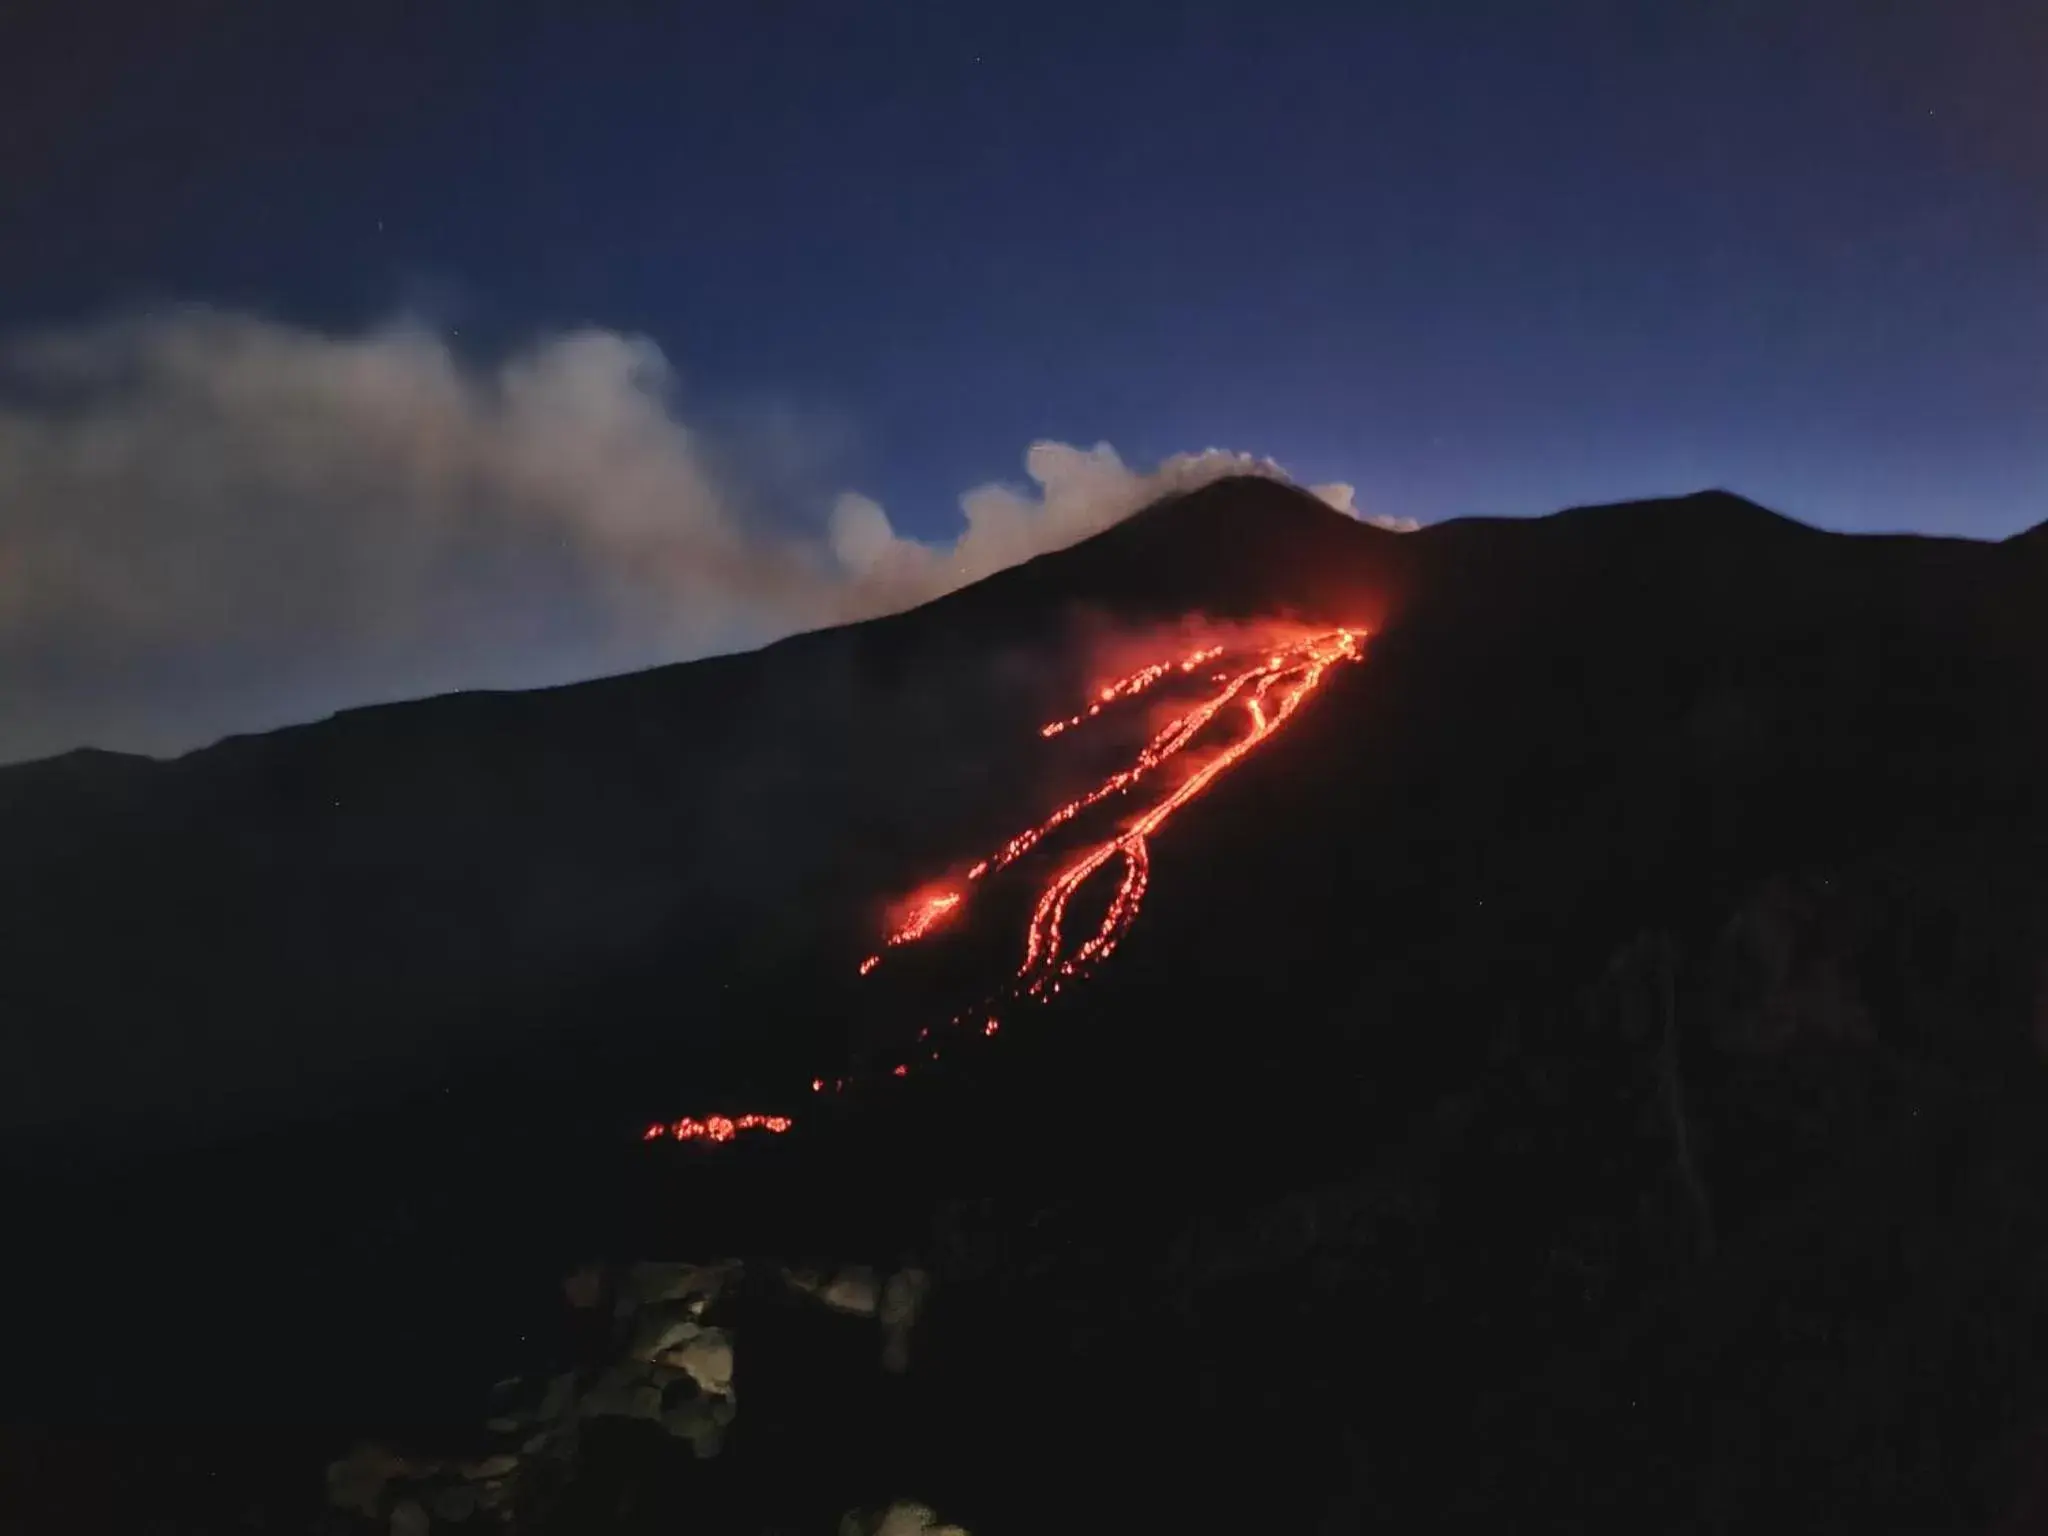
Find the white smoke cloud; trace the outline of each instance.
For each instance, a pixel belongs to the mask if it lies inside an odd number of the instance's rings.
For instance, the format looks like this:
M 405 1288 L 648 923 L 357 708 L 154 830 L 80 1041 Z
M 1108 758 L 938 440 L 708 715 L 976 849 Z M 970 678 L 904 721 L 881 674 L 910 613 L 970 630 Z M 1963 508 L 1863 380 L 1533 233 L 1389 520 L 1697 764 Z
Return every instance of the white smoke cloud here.
M 435 331 L 405 320 L 342 336 L 235 313 L 193 307 L 27 338 L 0 348 L 0 698 L 0 762 L 89 743 L 161 752 L 370 700 L 475 686 L 532 686 L 758 643 L 780 634 L 907 606 L 1098 531 L 1161 495 L 1239 472 L 1282 476 L 1271 462 L 1212 449 L 1135 472 L 1109 447 L 1036 443 L 1025 457 L 1030 486 L 981 485 L 960 497 L 966 527 L 950 545 L 903 538 L 879 503 L 852 492 L 840 496 L 818 534 L 794 534 L 736 487 L 701 432 L 679 414 L 676 381 L 659 348 L 645 339 L 592 328 L 543 338 L 488 368 L 464 362 Z M 1315 493 L 1354 516 L 1352 487 L 1333 484 Z
M 959 500 L 967 526 L 951 545 L 935 545 L 897 536 L 883 507 L 859 493 L 845 493 L 835 504 L 829 526 L 830 544 L 841 565 L 861 591 L 881 601 L 911 603 L 981 578 L 1044 552 L 1076 543 L 1166 495 L 1190 490 L 1234 474 L 1288 478 L 1273 461 L 1218 449 L 1173 456 L 1148 473 L 1130 470 L 1107 442 L 1085 449 L 1043 440 L 1029 448 L 1024 461 L 1032 490 L 991 483 L 966 492 Z M 1336 484 L 1309 489 L 1337 510 L 1357 517 L 1351 485 Z

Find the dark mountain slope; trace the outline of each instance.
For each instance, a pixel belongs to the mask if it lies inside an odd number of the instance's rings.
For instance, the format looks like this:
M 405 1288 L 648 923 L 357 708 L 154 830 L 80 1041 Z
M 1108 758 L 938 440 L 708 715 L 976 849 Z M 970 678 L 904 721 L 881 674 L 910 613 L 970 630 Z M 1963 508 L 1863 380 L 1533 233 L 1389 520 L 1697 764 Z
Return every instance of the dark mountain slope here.
M 1039 793 L 1027 724 L 1071 693 L 1071 638 L 1087 624 L 1294 613 L 1375 622 L 1403 603 L 1452 651 L 1527 645 L 1521 626 L 1545 625 L 1544 646 L 1585 666 L 1584 646 L 1617 647 L 1655 658 L 1634 685 L 1666 693 L 1664 635 L 1681 616 L 1703 655 L 1727 644 L 1767 666 L 1790 665 L 1938 672 L 1943 647 L 2025 654 L 2027 598 L 2006 596 L 2017 562 L 1981 545 L 1831 539 L 1719 494 L 1646 508 L 1587 509 L 1534 523 L 1451 524 L 1402 541 L 1338 516 L 1285 486 L 1234 481 L 1143 513 L 1105 535 L 894 619 L 797 638 L 758 653 L 528 695 L 473 694 L 347 713 L 318 725 L 232 741 L 161 766 L 96 753 L 0 770 L 0 909 L 10 941 L 0 981 L 15 1031 L 0 1124 L 118 1121 L 161 1134 L 165 1121 L 316 1111 L 374 1083 L 381 1064 L 455 1059 L 493 1041 L 559 1033 L 592 978 L 648 967 L 695 997 L 690 1030 L 708 1040 L 733 1027 L 715 995 L 861 941 L 875 900 L 951 854 L 963 832 Z M 1726 692 L 1706 704 L 1725 732 L 1743 729 Z M 1972 664 L 1968 674 L 1995 692 L 2009 685 Z
M 1004 763 L 1076 684 L 1064 637 L 1085 623 L 1127 625 L 1182 615 L 1353 611 L 1389 536 L 1360 526 L 1287 488 L 1253 480 L 1152 510 L 1082 548 L 1033 562 L 906 615 L 798 638 L 756 653 L 531 694 L 471 694 L 349 712 L 319 724 L 229 741 L 164 765 L 89 753 L 0 771 L 0 930 L 7 935 L 0 1000 L 14 1024 L 0 1081 L 0 1124 L 115 1122 L 157 1135 L 185 1124 L 321 1110 L 364 1088 L 356 1076 L 401 1060 L 409 1071 L 568 1024 L 581 1013 L 576 991 L 613 970 L 648 964 L 699 999 L 823 944 L 863 944 L 877 897 L 951 851 L 962 810 L 1019 804 L 1038 785 Z M 716 1007 L 694 1007 L 687 1029 L 708 1040 L 727 1027 Z
M 1406 541 L 1398 611 L 1367 660 L 1158 846 L 1146 916 L 1113 967 L 1018 1043 L 981 1091 L 892 1137 L 865 1177 L 916 1165 L 916 1145 L 947 1147 L 936 1193 L 957 1198 L 989 1288 L 1050 1321 L 965 1358 L 951 1387 L 1002 1380 L 1018 1425 L 1057 1414 L 1101 1481 L 1148 1487 L 1156 1520 L 1381 1520 L 1408 1528 L 1978 1529 L 2013 1496 L 2036 1431 L 2048 1311 L 2020 1278 L 2048 1259 L 2048 1158 L 2041 1049 L 2048 1012 L 2048 743 L 2031 702 L 2048 679 L 2038 579 L 1988 545 L 1825 537 L 1715 496 L 1662 507 L 1594 509 L 1527 524 L 1452 525 Z M 1178 1486 L 1169 1455 L 1133 1471 L 1120 1423 L 1136 1402 L 1162 1439 L 1204 1447 L 1199 1485 Z M 1109 1357 L 1085 1410 L 1052 1389 Z M 1156 1322 L 1161 1294 L 1184 1298 L 1179 1319 Z
M 775 1062 L 805 1039 L 828 1045 L 846 1017 L 845 963 L 870 945 L 880 898 L 908 888 L 1057 796 L 1031 726 L 1074 694 L 1091 633 L 1189 614 L 1387 621 L 1368 667 L 1339 679 L 1276 757 L 1244 771 L 1289 807 L 1279 822 L 1216 811 L 1176 828 L 1162 859 L 1242 828 L 1256 861 L 1304 860 L 1299 887 L 1338 879 L 1349 896 L 1292 914 L 1256 879 L 1161 882 L 1157 914 L 1185 890 L 1229 926 L 1275 911 L 1302 925 L 1306 964 L 1351 965 L 1342 925 L 1461 910 L 1474 881 L 1508 879 L 1487 921 L 1531 924 L 1514 943 L 1551 953 L 1574 922 L 1596 947 L 1646 901 L 1711 907 L 1770 870 L 1912 835 L 1988 837 L 2018 848 L 2039 834 L 2039 690 L 2045 667 L 2036 573 L 2013 546 L 1823 535 L 1722 493 L 1531 520 L 1453 523 L 1400 539 L 1360 525 L 1285 487 L 1252 479 L 1158 505 L 1097 538 L 889 620 L 796 638 L 758 653 L 533 694 L 458 696 L 363 711 L 155 764 L 92 753 L 0 771 L 6 1015 L 5 1119 L 150 1141 L 249 1118 L 298 1119 L 367 1093 L 531 1045 L 556 1079 L 563 1040 L 604 1057 L 639 1040 L 670 1053 L 735 1041 Z M 1325 802 L 1299 788 L 1298 760 L 1317 763 Z M 1137 940 L 1181 952 L 1156 915 Z
M 343 1423 L 447 1413 L 460 1381 L 496 1375 L 555 1275 L 583 1253 L 928 1255 L 943 1285 L 910 1391 L 879 1390 L 830 1438 L 750 1396 L 749 1434 L 703 1494 L 809 1526 L 789 1465 L 878 1484 L 820 1500 L 925 1493 L 974 1529 L 1050 1529 L 1082 1507 L 1151 1523 L 1410 1528 L 1981 1529 L 2015 1492 L 2048 1380 L 2037 1276 L 2048 1259 L 2043 933 L 2048 933 L 2048 603 L 2026 545 L 1824 535 L 1722 494 L 1384 536 L 1265 482 L 1228 482 L 909 614 L 724 660 L 525 697 L 464 697 L 363 713 L 84 783 L 50 764 L 0 774 L 7 834 L 43 848 L 8 896 L 47 941 L 1 971 L 19 999 L 207 999 L 228 941 L 257 956 L 219 1002 L 249 1032 L 295 1020 L 268 1071 L 297 1065 L 321 1015 L 445 1044 L 525 1032 L 528 1068 L 384 1111 L 33 1193 L 54 1214 L 94 1210 L 107 1251 L 67 1239 L 37 1316 L 118 1313 L 137 1251 L 204 1255 L 152 1278 L 156 1302 L 187 1325 L 152 1354 L 197 1419 L 283 1402 Z M 1059 799 L 1034 729 L 1086 680 L 1070 650 L 1103 626 L 1287 611 L 1382 624 L 1364 663 L 1336 671 L 1298 718 L 1157 838 L 1146 910 L 1112 964 L 974 1060 L 949 1064 L 845 1121 L 811 1106 L 787 1141 L 716 1161 L 629 1141 L 635 1117 L 698 1109 L 739 1079 L 800 1078 L 848 1041 L 905 1039 L 943 1000 L 917 977 L 861 990 L 847 969 L 873 938 L 876 906 Z M 124 1376 L 82 1366 L 56 1326 L 49 1359 L 18 1370 L 35 1402 L 120 1400 Z M 326 1331 L 312 1407 L 276 1347 L 310 1312 Z M 961 954 L 1014 965 L 1015 932 L 992 910 L 946 941 Z M 84 828 L 54 795 L 97 796 Z

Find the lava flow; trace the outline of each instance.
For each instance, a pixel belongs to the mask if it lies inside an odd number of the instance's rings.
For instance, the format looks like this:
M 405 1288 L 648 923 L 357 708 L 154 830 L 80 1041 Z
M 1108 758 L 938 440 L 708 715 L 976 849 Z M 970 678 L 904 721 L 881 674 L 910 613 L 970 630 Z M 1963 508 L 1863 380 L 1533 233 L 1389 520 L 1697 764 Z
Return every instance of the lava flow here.
M 1122 698 L 1134 696 L 1174 670 L 1174 663 L 1166 662 L 1152 664 L 1100 689 L 1088 708 L 1067 719 L 1051 722 L 1040 728 L 1041 737 L 1050 739 L 1101 713 L 1103 707 Z M 1197 652 L 1179 662 L 1179 671 L 1189 673 L 1203 662 L 1223 655 L 1224 647 L 1219 645 Z
M 793 1122 L 790 1117 L 779 1115 L 744 1114 L 736 1116 L 711 1115 L 701 1119 L 686 1117 L 675 1121 L 650 1124 L 641 1135 L 644 1142 L 670 1138 L 679 1141 L 703 1140 L 717 1143 L 730 1142 L 740 1131 L 759 1130 L 779 1134 L 787 1131 Z
M 1149 877 L 1149 839 L 1177 812 L 1283 725 L 1336 661 L 1359 659 L 1363 630 L 1337 629 L 1262 648 L 1256 660 L 1222 672 L 1218 690 L 1166 723 L 1139 752 L 1134 761 L 1011 840 L 969 872 L 971 880 L 1015 862 L 1057 828 L 1110 796 L 1127 792 L 1162 765 L 1186 750 L 1232 701 L 1242 701 L 1249 721 L 1246 733 L 1224 747 L 1122 831 L 1068 862 L 1046 884 L 1027 924 L 1017 985 L 1024 995 L 1041 997 L 1110 956 L 1137 918 Z M 1097 930 L 1069 953 L 1064 947 L 1062 927 L 1068 904 L 1097 872 L 1121 859 L 1123 875 Z M 1156 663 L 1101 689 L 1087 714 L 1098 713 L 1104 703 L 1136 695 L 1174 669 L 1174 663 Z M 1177 664 L 1184 675 L 1224 654 L 1224 646 L 1196 650 Z M 913 942 L 930 931 L 929 920 L 912 932 L 908 925 L 891 936 L 891 945 Z M 1085 714 L 1041 728 L 1041 736 L 1057 735 L 1085 718 Z M 943 897 L 946 916 L 958 909 L 958 893 Z
M 905 917 L 887 939 L 887 944 L 892 947 L 914 942 L 924 937 L 936 926 L 943 922 L 957 910 L 963 899 L 959 892 L 948 890 L 924 898 L 913 903 Z M 880 962 L 881 956 L 875 953 L 864 960 L 859 969 L 862 976 L 871 973 Z M 969 878 L 977 878 L 986 866 L 977 866 Z
M 1127 794 L 1199 743 L 1206 755 L 1179 783 L 1110 837 L 1069 858 L 1047 877 L 1024 927 L 1022 963 L 1002 992 L 949 1021 L 955 1028 L 967 1023 L 985 1038 L 996 1035 L 1003 1000 L 1048 1000 L 1066 981 L 1081 978 L 1115 951 L 1138 917 L 1150 877 L 1150 840 L 1178 812 L 1283 726 L 1338 662 L 1361 659 L 1365 629 L 1338 628 L 1246 648 L 1203 679 L 1210 692 L 1160 726 L 1129 763 L 970 866 L 962 884 L 978 883 L 1024 858 L 1060 828 L 1113 796 Z M 1211 645 L 1180 658 L 1148 665 L 1096 690 L 1086 710 L 1040 727 L 1043 738 L 1057 737 L 1178 672 L 1184 678 L 1230 654 L 1225 645 Z M 902 907 L 883 949 L 915 944 L 959 917 L 967 899 L 961 889 L 952 886 L 927 890 Z M 791 1123 L 786 1116 L 744 1115 L 650 1125 L 643 1139 L 729 1141 L 741 1130 L 785 1131 Z M 1097 928 L 1078 943 L 1070 944 L 1064 926 L 1070 903 L 1100 872 L 1113 867 L 1121 872 Z M 1243 710 L 1244 733 L 1218 744 L 1211 729 L 1233 704 Z M 859 974 L 866 978 L 883 963 L 880 951 L 860 961 Z M 909 1066 L 898 1062 L 888 1074 L 904 1078 Z M 826 1079 L 813 1078 L 812 1092 L 827 1092 Z M 843 1091 L 846 1079 L 834 1079 L 830 1091 Z

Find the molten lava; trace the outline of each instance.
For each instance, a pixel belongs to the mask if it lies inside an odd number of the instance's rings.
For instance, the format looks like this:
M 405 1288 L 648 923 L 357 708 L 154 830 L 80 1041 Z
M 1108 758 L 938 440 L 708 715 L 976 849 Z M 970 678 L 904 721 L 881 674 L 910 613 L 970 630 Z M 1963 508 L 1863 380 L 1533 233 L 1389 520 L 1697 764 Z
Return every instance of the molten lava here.
M 1040 728 L 1041 737 L 1050 739 L 1100 714 L 1103 706 L 1121 699 L 1135 696 L 1174 670 L 1175 663 L 1165 662 L 1150 665 L 1100 688 L 1088 708 L 1067 719 L 1051 722 Z M 1223 653 L 1224 647 L 1219 645 L 1195 653 L 1178 663 L 1180 672 L 1188 673 L 1205 661 L 1214 659 Z
M 997 1035 L 1002 1001 L 1048 1000 L 1067 981 L 1080 979 L 1113 954 L 1138 918 L 1150 877 L 1150 841 L 1175 815 L 1274 734 L 1320 684 L 1333 664 L 1361 659 L 1365 630 L 1344 628 L 1290 637 L 1244 650 L 1205 677 L 1209 691 L 1155 731 L 1130 762 L 972 865 L 964 878 L 971 884 L 1001 872 L 1038 848 L 1052 833 L 1113 796 L 1129 794 L 1175 758 L 1192 757 L 1198 742 L 1205 755 L 1187 775 L 1113 835 L 1066 859 L 1046 877 L 1023 931 L 1021 964 L 1001 994 L 948 1021 L 954 1026 L 973 1022 L 986 1039 Z M 1096 689 L 1086 709 L 1040 727 L 1041 737 L 1055 738 L 1176 674 L 1184 678 L 1230 654 L 1225 645 L 1211 645 L 1174 660 L 1153 663 Z M 966 904 L 963 890 L 946 886 L 914 897 L 885 938 L 884 950 L 916 944 L 958 917 Z M 730 1141 L 741 1129 L 788 1130 L 788 1116 L 745 1115 L 649 1126 L 643 1139 Z M 1105 870 L 1117 870 L 1115 885 L 1096 929 L 1074 943 L 1064 928 L 1071 902 Z M 1242 710 L 1243 731 L 1218 744 L 1213 729 L 1234 705 Z M 880 951 L 860 961 L 859 974 L 866 978 L 883 963 Z M 908 1076 L 907 1063 L 890 1068 L 891 1077 Z M 824 1092 L 825 1079 L 813 1078 L 812 1092 Z
M 1037 995 L 1109 957 L 1137 917 L 1149 878 L 1149 839 L 1180 809 L 1278 729 L 1320 681 L 1332 662 L 1359 657 L 1357 632 L 1340 630 L 1277 649 L 1262 661 L 1228 679 L 1219 692 L 1164 728 L 1145 748 L 1132 768 L 1110 777 L 1103 786 L 1054 813 L 1048 825 L 1122 789 L 1185 748 L 1225 705 L 1242 695 L 1250 722 L 1249 731 L 1218 753 L 1122 832 L 1073 860 L 1047 883 L 1026 929 L 1024 960 L 1018 974 L 1027 995 Z M 1068 954 L 1062 950 L 1062 924 L 1069 901 L 1098 871 L 1121 858 L 1123 875 L 1097 931 Z M 1215 653 L 1198 653 L 1181 664 L 1186 672 Z
M 958 909 L 963 899 L 958 891 L 947 890 L 913 902 L 904 918 L 885 941 L 891 948 L 920 940 Z M 881 956 L 875 953 L 863 960 L 859 969 L 862 976 L 871 973 L 880 962 Z M 977 866 L 968 878 L 976 878 L 985 866 Z
M 1025 995 L 1039 995 L 1109 956 L 1137 917 L 1149 877 L 1149 836 L 1285 723 L 1336 661 L 1359 659 L 1363 630 L 1339 629 L 1266 647 L 1236 670 L 1213 674 L 1222 686 L 1156 731 L 1129 766 L 1114 772 L 1092 790 L 1058 807 L 1041 822 L 1015 836 L 969 870 L 970 882 L 1018 861 L 1056 829 L 1112 796 L 1128 792 L 1167 761 L 1183 753 L 1233 701 L 1242 701 L 1248 718 L 1248 731 L 1220 750 L 1120 833 L 1076 857 L 1049 879 L 1027 925 L 1019 977 Z M 1121 858 L 1123 875 L 1098 931 L 1068 954 L 1062 946 L 1062 924 L 1069 903 L 1097 872 Z M 1102 688 L 1087 712 L 1040 728 L 1043 736 L 1059 735 L 1114 700 L 1132 697 L 1176 669 L 1175 663 L 1156 663 Z M 950 917 L 961 903 L 959 892 L 949 891 L 922 904 L 887 940 L 892 948 L 922 939 L 941 917 Z M 1183 675 L 1224 654 L 1223 646 L 1195 650 L 1176 665 Z M 859 968 L 867 976 L 881 961 L 872 955 Z
M 788 1116 L 749 1113 L 731 1117 L 714 1115 L 699 1119 L 686 1117 L 675 1121 L 650 1124 L 642 1133 L 643 1142 L 670 1138 L 679 1141 L 702 1140 L 717 1143 L 731 1142 L 740 1131 L 761 1130 L 780 1135 L 789 1130 L 793 1122 Z

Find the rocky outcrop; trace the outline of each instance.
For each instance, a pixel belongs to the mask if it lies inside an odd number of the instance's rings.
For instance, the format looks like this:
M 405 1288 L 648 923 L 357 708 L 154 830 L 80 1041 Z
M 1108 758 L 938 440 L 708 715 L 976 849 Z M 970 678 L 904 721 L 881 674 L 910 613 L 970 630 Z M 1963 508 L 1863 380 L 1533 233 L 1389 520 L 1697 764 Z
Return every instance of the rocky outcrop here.
M 520 1457 L 502 1452 L 468 1462 L 452 1462 L 405 1457 L 379 1445 L 362 1445 L 329 1466 L 327 1480 L 329 1503 L 338 1514 L 355 1517 L 363 1530 L 388 1529 L 392 1536 L 425 1536 L 437 1521 L 462 1525 L 478 1519 L 491 1524 L 510 1517 L 516 1498 Z
M 909 1502 L 898 1502 L 877 1513 L 849 1512 L 840 1523 L 839 1536 L 970 1536 L 964 1527 L 941 1521 L 936 1513 L 926 1505 Z
M 908 1369 L 910 1333 L 924 1306 L 932 1282 L 927 1271 L 908 1264 L 881 1281 L 872 1267 L 854 1264 L 830 1272 L 801 1268 L 785 1271 L 785 1281 L 793 1291 L 812 1298 L 827 1309 L 853 1317 L 875 1318 L 881 1327 L 883 1368 L 897 1375 Z
M 506 1524 L 575 1478 L 583 1430 L 601 1421 L 637 1421 L 653 1426 L 700 1461 L 718 1456 L 739 1412 L 739 1330 L 732 1321 L 748 1265 L 730 1259 L 713 1263 L 643 1262 L 610 1274 L 590 1265 L 568 1276 L 562 1290 L 570 1307 L 589 1312 L 611 1297 L 611 1349 L 602 1365 L 540 1379 L 513 1377 L 497 1384 L 486 1430 L 503 1448 L 465 1461 L 415 1456 L 373 1443 L 359 1446 L 327 1468 L 328 1503 L 337 1514 L 396 1536 L 422 1536 L 441 1525 Z M 868 1265 L 809 1268 L 766 1265 L 765 1278 L 777 1289 L 879 1332 L 882 1367 L 897 1375 L 908 1369 L 910 1336 L 932 1284 L 925 1270 L 909 1264 L 882 1277 Z M 920 1505 L 900 1504 L 870 1516 L 848 1515 L 849 1528 L 882 1536 L 965 1536 Z

